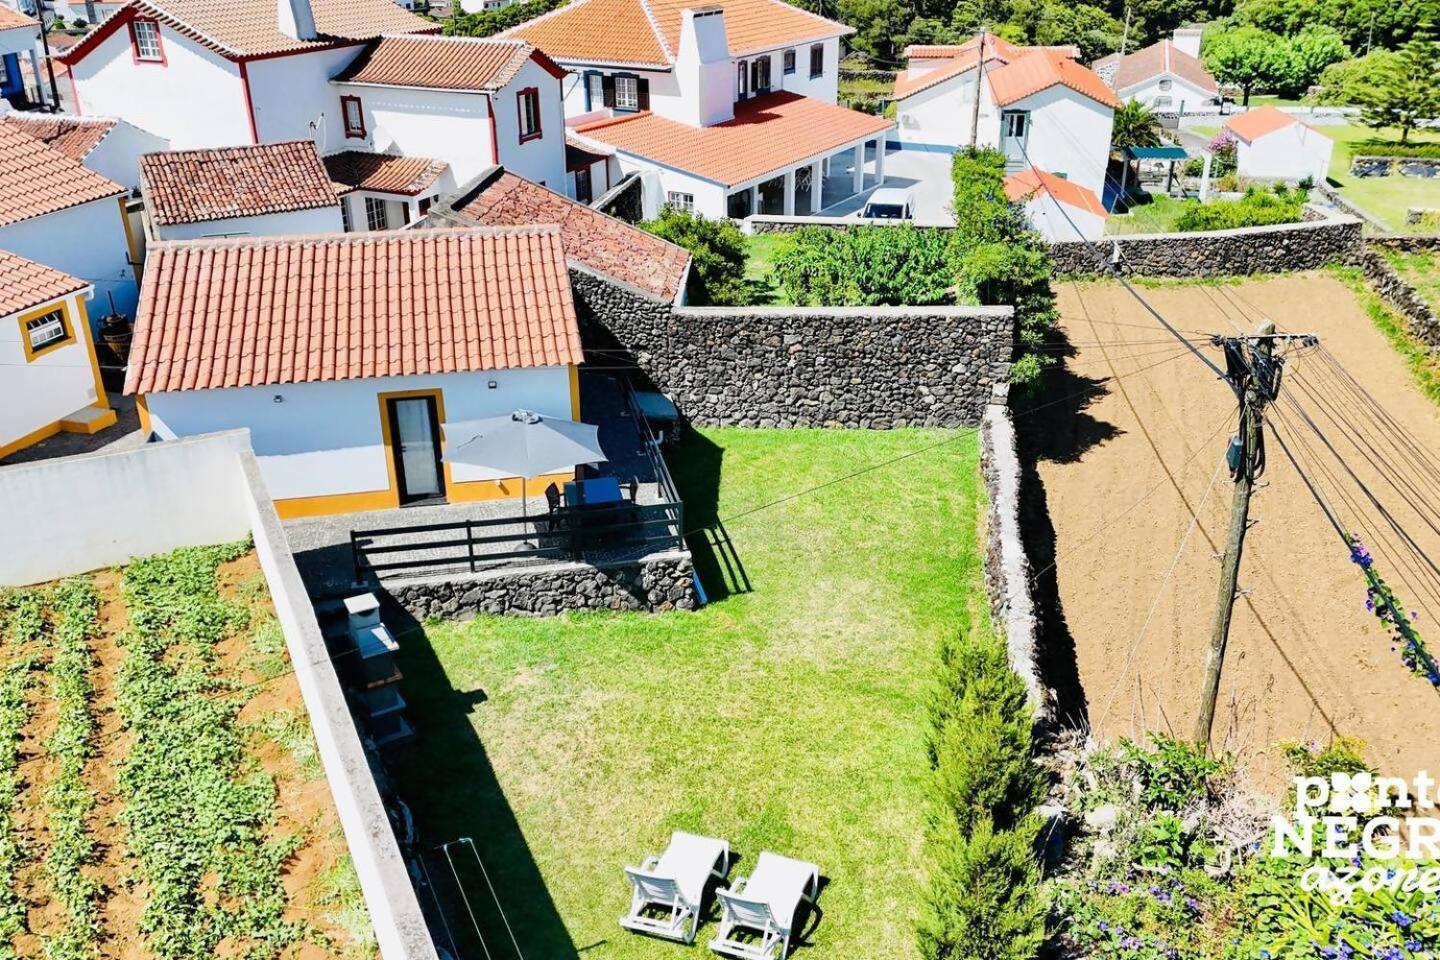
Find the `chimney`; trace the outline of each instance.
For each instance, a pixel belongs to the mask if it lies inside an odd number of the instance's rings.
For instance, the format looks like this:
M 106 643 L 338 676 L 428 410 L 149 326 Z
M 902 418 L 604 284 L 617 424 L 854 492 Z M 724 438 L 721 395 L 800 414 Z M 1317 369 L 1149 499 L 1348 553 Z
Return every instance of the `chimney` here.
M 315 40 L 318 35 L 310 0 L 277 0 L 277 27 L 282 34 L 297 40 Z
M 675 62 L 675 74 L 680 96 L 680 114 L 675 119 L 697 126 L 706 126 L 734 119 L 735 75 L 730 57 L 722 7 L 716 5 L 682 10 L 679 48 Z
M 1174 48 L 1195 58 L 1199 57 L 1202 33 L 1202 28 L 1178 28 L 1173 32 L 1172 41 Z

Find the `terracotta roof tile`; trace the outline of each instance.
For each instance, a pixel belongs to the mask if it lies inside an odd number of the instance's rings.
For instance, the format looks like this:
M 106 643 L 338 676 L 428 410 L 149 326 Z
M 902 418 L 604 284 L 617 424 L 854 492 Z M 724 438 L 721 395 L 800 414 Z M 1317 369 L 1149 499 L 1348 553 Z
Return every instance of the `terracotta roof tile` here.
M 115 30 L 137 16 L 152 18 L 203 45 L 235 59 L 305 50 L 374 39 L 386 34 L 439 32 L 440 26 L 406 11 L 391 0 L 310 0 L 319 36 L 316 40 L 298 40 L 279 31 L 275 0 L 131 0 L 58 58 L 68 64 L 79 61 Z
M 395 155 L 351 150 L 323 157 L 324 165 L 336 195 L 343 195 L 357 190 L 414 196 L 432 186 L 448 169 L 448 163 L 442 160 L 420 157 L 404 157 Z
M 0 317 L 7 317 L 49 301 L 89 287 L 88 282 L 6 251 L 0 250 Z
M 114 129 L 119 120 L 108 118 L 91 118 L 71 115 L 11 112 L 0 121 L 17 129 L 57 150 L 71 159 L 80 162 Z
M 34 19 L 0 4 L 0 30 L 4 30 L 24 28 L 38 28 L 39 23 Z
M 537 51 L 525 41 L 478 38 L 397 35 L 385 37 L 373 43 L 334 78 L 334 82 L 471 91 L 492 91 L 504 87 Z
M 996 103 L 1001 106 L 1009 105 L 1053 86 L 1062 85 L 1113 109 L 1120 105 L 1113 91 L 1097 74 L 1066 56 L 1050 51 L 1038 51 L 1019 57 L 1002 67 L 987 74 Z
M 691 126 L 647 112 L 594 122 L 576 128 L 577 132 L 623 151 L 654 160 L 729 187 L 800 163 L 806 159 L 833 151 L 855 140 L 879 134 L 894 127 L 893 121 L 788 92 L 777 92 L 735 104 L 735 119 L 707 127 Z
M 92 171 L 57 150 L 22 132 L 13 124 L 0 124 L 0 226 L 6 225 L 107 197 L 123 195 L 126 191 L 122 186 Z
M 897 75 L 892 94 L 895 99 L 903 99 L 925 90 L 929 89 L 975 68 L 979 59 L 977 51 L 971 50 L 963 52 L 947 62 L 915 75 L 901 73 Z M 986 64 L 1002 62 L 999 54 L 986 49 Z
M 142 188 L 151 219 L 158 225 L 192 223 L 334 206 L 338 201 L 330 179 L 312 141 L 298 140 L 249 146 L 149 153 L 140 158 Z
M 1004 187 L 1008 198 L 1013 202 L 1027 200 L 1041 191 L 1048 192 L 1056 201 L 1099 216 L 1108 217 L 1109 213 L 1093 191 L 1070 180 L 1056 176 L 1033 166 L 1005 178 Z
M 647 232 L 508 172 L 503 172 L 456 199 L 451 209 L 463 220 L 488 226 L 558 225 L 567 257 L 602 274 L 629 284 L 663 301 L 672 302 L 681 290 L 690 256 L 686 250 Z
M 1118 63 L 1112 81 L 1112 86 L 1119 91 L 1147 81 L 1164 73 L 1169 73 L 1190 83 L 1205 92 L 1214 95 L 1219 93 L 1218 85 L 1200 60 L 1175 47 L 1169 39 L 1164 39 L 1156 43 L 1118 59 Z
M 156 243 L 149 248 L 124 392 L 141 393 L 578 364 L 584 359 L 559 231 L 552 227 L 511 230 L 415 231 Z
M 1225 127 L 1247 143 L 1301 121 L 1295 117 L 1269 104 L 1230 117 L 1226 120 Z
M 692 0 L 574 0 L 565 6 L 503 32 L 501 36 L 523 38 L 559 60 L 669 67 L 678 49 L 683 9 L 700 6 Z M 725 0 L 723 6 L 727 39 L 731 54 L 737 56 L 853 33 L 854 29 L 777 0 Z

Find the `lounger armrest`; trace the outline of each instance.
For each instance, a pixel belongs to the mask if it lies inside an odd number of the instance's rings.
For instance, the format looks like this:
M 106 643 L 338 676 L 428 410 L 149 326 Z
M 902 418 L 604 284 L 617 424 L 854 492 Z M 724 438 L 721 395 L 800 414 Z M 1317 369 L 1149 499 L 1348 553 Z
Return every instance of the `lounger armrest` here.
M 750 879 L 746 876 L 740 876 L 732 883 L 728 890 L 730 894 L 738 896 L 742 894 L 744 889 Z
M 658 865 L 660 858 L 653 855 L 648 857 L 644 860 L 640 869 L 645 872 L 653 872 Z

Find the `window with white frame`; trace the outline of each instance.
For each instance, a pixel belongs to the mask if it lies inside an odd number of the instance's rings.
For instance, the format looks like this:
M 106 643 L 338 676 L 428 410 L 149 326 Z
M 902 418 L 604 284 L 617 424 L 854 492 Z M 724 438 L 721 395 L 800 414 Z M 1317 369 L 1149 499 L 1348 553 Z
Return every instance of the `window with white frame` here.
M 366 135 L 361 98 L 355 96 L 344 96 L 340 97 L 345 137 L 363 139 Z
M 752 61 L 751 76 L 751 90 L 757 95 L 769 92 L 771 84 L 771 60 L 769 56 L 763 56 Z
M 587 76 L 589 103 L 589 109 L 598 110 L 602 108 L 605 99 L 604 92 L 604 75 L 599 73 L 592 73 Z
M 364 197 L 364 203 L 368 230 L 375 231 L 386 230 L 389 226 L 389 220 L 386 202 L 381 199 L 370 197 Z
M 783 56 L 783 72 L 787 75 L 796 73 L 796 50 L 792 48 L 784 51 Z
M 542 136 L 540 113 L 540 96 L 537 88 L 528 88 L 517 92 L 519 127 L 519 139 L 522 143 Z
M 350 208 L 350 202 L 348 197 L 341 197 L 339 203 L 341 215 L 343 231 L 347 233 L 353 231 L 353 226 Z
M 638 77 L 617 75 L 614 79 L 615 89 L 615 109 L 625 111 L 635 111 L 639 109 L 639 100 Z
M 65 321 L 65 316 L 63 308 L 58 307 L 47 312 L 24 321 L 24 332 L 28 349 L 27 353 L 32 356 L 52 347 L 56 347 L 70 340 L 70 334 Z
M 6 62 L 3 57 L 0 57 L 0 86 L 8 86 L 10 82 Z
M 694 213 L 694 197 L 691 193 L 672 191 L 667 192 L 667 206 L 688 213 Z
M 810 77 L 814 79 L 822 76 L 824 72 L 824 45 L 818 43 L 811 46 L 810 51 Z
M 1153 103 L 1154 110 L 1169 110 L 1173 105 L 1173 98 L 1169 96 L 1157 96 Z
M 146 19 L 136 19 L 131 21 L 132 40 L 136 59 L 143 61 L 156 62 L 163 60 L 158 21 Z
M 749 87 L 748 88 L 749 76 L 748 61 L 741 60 L 736 63 L 737 69 L 737 79 L 736 100 L 742 100 L 747 99 Z
M 1169 79 L 1161 79 L 1159 82 L 1159 90 L 1163 92 L 1169 92 L 1172 87 L 1172 81 Z

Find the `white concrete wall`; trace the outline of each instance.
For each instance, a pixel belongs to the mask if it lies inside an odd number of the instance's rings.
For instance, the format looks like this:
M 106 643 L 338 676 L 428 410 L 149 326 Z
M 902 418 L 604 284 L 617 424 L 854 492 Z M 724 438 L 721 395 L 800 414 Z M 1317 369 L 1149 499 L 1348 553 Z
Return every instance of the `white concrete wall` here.
M 170 150 L 169 140 L 141 129 L 122 119 L 84 159 L 83 163 L 88 168 L 134 191 L 139 186 L 139 158 L 142 154 Z
M 347 148 L 336 88 L 328 81 L 359 54 L 360 45 L 254 61 L 246 64 L 258 135 L 261 142 L 291 139 L 314 139 L 322 155 Z
M 231 218 L 193 223 L 156 226 L 156 230 L 159 240 L 184 240 L 208 237 L 255 236 L 268 236 L 319 233 L 337 233 L 344 230 L 338 201 L 334 206 L 238 218 Z
M 1049 241 L 1072 241 L 1080 239 L 1098 240 L 1103 236 L 1106 218 L 1074 207 L 1062 207 L 1047 194 L 1042 191 L 1031 198 L 1025 205 L 1025 213 L 1032 227 Z
M 1113 122 L 1113 110 L 1064 86 L 1057 85 L 1006 106 L 1005 110 L 1026 110 L 1030 112 L 1030 127 L 1025 149 L 1033 165 L 1087 187 L 1100 197 L 1103 193 Z
M 133 62 L 128 28 L 117 29 L 71 69 L 80 113 L 118 117 L 169 141 L 173 149 L 217 147 L 253 143 L 238 65 L 199 45 L 161 23 L 160 32 L 166 64 Z
M 1182 113 L 1201 109 L 1214 99 L 1214 94 L 1204 91 L 1176 75 L 1166 73 L 1151 78 L 1116 92 L 1119 98 L 1126 101 L 1138 101 L 1160 112 Z M 1170 97 L 1170 106 L 1157 105 L 1158 98 Z M 1170 81 L 1170 89 L 1162 89 L 1162 81 Z
M 1252 144 L 1237 140 L 1237 169 L 1242 176 L 1290 180 L 1297 181 L 1309 177 L 1318 183 L 1323 181 L 1327 176 L 1334 144 L 1331 139 L 1302 123 L 1296 122 L 1257 139 Z
M 496 163 L 492 145 L 488 101 L 484 95 L 330 83 L 332 107 L 327 146 L 329 153 L 347 149 L 369 150 L 444 159 L 450 163 L 458 182 L 464 182 Z M 367 136 L 363 139 L 345 138 L 340 112 L 340 96 L 357 96 L 361 98 Z
M 378 378 L 258 387 L 228 388 L 147 394 L 153 431 L 162 440 L 247 427 L 269 490 L 276 499 L 381 491 L 389 488 L 388 465 L 383 442 L 378 394 L 410 390 L 441 389 L 446 418 L 453 421 L 503 415 L 521 407 L 568 419 L 571 415 L 568 367 L 553 367 L 506 371 Z M 452 473 L 456 482 L 492 478 L 488 472 L 457 465 Z M 492 391 L 486 384 L 492 379 L 499 385 Z
M 134 558 L 181 547 L 233 541 L 244 537 L 250 528 L 236 456 L 245 446 L 245 436 L 237 434 L 222 438 L 202 438 L 173 444 L 151 445 L 119 453 L 85 455 L 0 468 L 0 496 L 6 504 L 65 504 L 64 509 L 8 509 L 6 522 L 0 525 L 0 586 L 24 585 L 124 563 Z
M 133 317 L 138 295 L 135 273 L 129 262 L 129 252 L 120 198 L 110 197 L 0 227 L 0 248 L 55 268 L 92 284 L 96 290 L 93 305 L 94 321 L 109 312 L 109 295 L 113 294 L 117 311 Z
M 0 448 L 56 422 L 74 412 L 92 404 L 98 399 L 91 357 L 92 332 L 88 323 L 82 322 L 78 293 L 55 302 L 67 304 L 68 318 L 75 340 L 67 346 L 54 348 L 27 362 L 22 339 L 24 335 L 18 314 L 0 318 Z M 13 503 L 5 512 L 19 512 Z
M 726 216 L 726 201 L 729 191 L 723 185 L 697 177 L 691 174 L 660 165 L 641 157 L 616 152 L 620 175 L 617 180 L 632 172 L 641 173 L 644 213 L 647 218 L 655 216 L 666 202 L 667 192 L 673 191 L 693 194 L 695 212 L 712 218 Z
M 495 94 L 496 133 L 499 149 L 499 162 L 510 172 L 560 192 L 566 191 L 564 106 L 562 100 L 562 81 L 532 59 L 525 63 L 505 88 Z M 534 88 L 539 92 L 541 107 L 541 136 L 520 144 L 518 92 L 528 88 Z M 461 175 L 456 171 L 457 182 L 467 182 L 474 174 Z
M 897 129 L 889 135 L 903 145 L 920 147 L 930 146 L 951 150 L 958 146 L 968 144 L 975 107 L 975 72 L 969 71 L 907 97 L 897 104 Z M 988 84 L 980 105 L 977 142 L 981 147 L 995 147 L 998 137 L 999 125 L 998 114 L 989 93 Z

